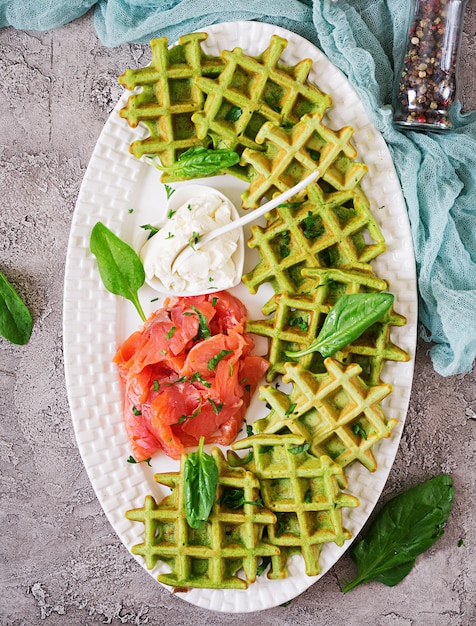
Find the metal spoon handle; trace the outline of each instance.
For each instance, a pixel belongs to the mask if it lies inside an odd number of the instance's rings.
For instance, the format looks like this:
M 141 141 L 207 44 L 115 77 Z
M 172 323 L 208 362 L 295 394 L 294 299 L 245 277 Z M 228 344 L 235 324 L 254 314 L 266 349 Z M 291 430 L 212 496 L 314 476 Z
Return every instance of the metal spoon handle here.
M 180 251 L 173 263 L 171 272 L 175 272 L 184 260 L 205 244 L 216 238 L 233 230 L 256 220 L 260 217 L 284 202 L 307 186 L 319 176 L 319 170 L 315 170 L 304 179 L 291 188 L 266 203 L 262 206 L 241 217 L 226 224 L 201 236 L 199 241 L 194 245 L 194 249 L 187 247 Z

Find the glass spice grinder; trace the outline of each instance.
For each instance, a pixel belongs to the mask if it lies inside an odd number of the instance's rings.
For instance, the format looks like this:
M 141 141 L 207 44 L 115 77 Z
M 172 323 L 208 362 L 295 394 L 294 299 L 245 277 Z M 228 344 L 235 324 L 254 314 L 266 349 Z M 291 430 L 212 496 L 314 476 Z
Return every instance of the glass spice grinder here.
M 398 126 L 414 130 L 424 129 L 439 130 L 451 129 L 452 125 L 450 112 L 456 98 L 457 69 L 466 0 L 411 0 L 411 5 L 407 45 L 401 72 L 396 72 L 396 86 L 394 94 L 394 123 Z

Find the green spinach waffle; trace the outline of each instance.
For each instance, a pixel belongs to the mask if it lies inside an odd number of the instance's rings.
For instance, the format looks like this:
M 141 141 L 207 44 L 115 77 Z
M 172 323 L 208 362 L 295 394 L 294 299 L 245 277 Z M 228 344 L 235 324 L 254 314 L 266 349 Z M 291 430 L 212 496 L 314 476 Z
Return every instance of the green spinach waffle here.
M 231 51 L 222 51 L 224 69 L 217 78 L 201 77 L 196 79 L 196 85 L 207 95 L 203 110 L 194 114 L 192 119 L 196 126 L 198 137 L 203 139 L 208 135 L 212 136 L 215 146 L 229 148 L 241 153 L 245 147 L 261 151 L 263 147 L 256 138 L 263 125 L 268 122 L 276 126 L 293 126 L 306 114 L 315 111 L 323 113 L 331 104 L 331 98 L 307 80 L 312 64 L 312 59 L 304 59 L 292 68 L 279 63 L 282 53 L 288 42 L 284 38 L 273 35 L 268 46 L 258 57 L 245 54 L 241 48 L 236 48 Z
M 195 85 L 195 78 L 203 76 L 217 76 L 225 66 L 220 58 L 206 55 L 200 44 L 207 39 L 206 33 L 193 33 L 180 38 L 177 45 L 170 47 L 167 39 L 163 37 L 151 40 L 150 44 L 152 55 L 151 63 L 147 67 L 136 69 L 129 69 L 119 77 L 120 84 L 134 93 L 129 96 L 126 106 L 119 111 L 120 116 L 125 119 L 131 127 L 137 127 L 140 122 L 147 128 L 150 136 L 133 142 L 130 147 L 131 153 L 138 158 L 144 155 L 159 157 L 162 166 L 168 167 L 174 164 L 182 153 L 195 146 L 207 146 L 211 143 L 209 137 L 199 138 L 191 118 L 195 112 L 202 109 L 206 95 Z M 165 183 L 169 179 L 164 173 L 162 178 Z
M 358 507 L 358 498 L 342 492 L 339 484 L 343 469 L 326 455 L 314 456 L 308 452 L 309 445 L 303 437 L 292 434 L 284 435 L 258 434 L 236 442 L 231 446 L 235 450 L 251 449 L 250 460 L 243 465 L 259 479 L 264 506 L 274 512 L 278 522 L 266 526 L 267 540 L 273 545 L 279 547 L 279 553 L 271 557 L 271 567 L 268 578 L 287 578 L 287 563 L 292 554 L 302 554 L 307 575 L 313 576 L 320 573 L 319 558 L 322 546 L 326 543 L 333 542 L 340 546 L 352 535 L 342 525 L 342 507 Z M 229 456 L 230 463 L 244 462 L 231 452 Z
M 296 361 L 286 355 L 286 351 L 296 351 L 306 349 L 318 334 L 327 315 L 341 295 L 361 292 L 383 290 L 387 289 L 387 283 L 370 272 L 361 270 L 345 270 L 334 268 L 302 269 L 304 279 L 309 276 L 313 281 L 308 293 L 292 295 L 285 293 L 275 295 L 264 308 L 264 313 L 272 312 L 272 315 L 262 320 L 248 321 L 246 327 L 248 331 L 268 338 L 268 351 L 266 357 L 270 363 L 266 376 L 270 383 L 277 375 L 285 373 L 285 366 L 288 361 Z M 297 359 L 302 367 L 314 372 L 325 371 L 322 362 L 323 360 L 319 353 L 314 352 Z M 386 357 L 392 356 L 387 349 Z
M 334 190 L 324 191 L 318 181 L 307 186 L 307 198 L 299 202 L 284 203 L 268 214 L 265 226 L 252 225 L 248 245 L 258 250 L 259 260 L 255 267 L 243 275 L 243 282 L 252 294 L 256 293 L 261 284 L 270 283 L 276 294 L 287 293 L 291 294 L 308 293 L 315 283 L 313 279 L 303 275 L 302 270 L 314 268 L 336 268 L 372 272 L 371 262 L 385 250 L 385 239 L 370 209 L 369 202 L 358 186 L 348 190 Z M 265 314 L 269 314 L 273 308 L 265 307 Z
M 286 363 L 283 383 L 291 383 L 292 389 L 288 395 L 272 386 L 264 386 L 260 388 L 260 396 L 271 408 L 270 414 L 252 424 L 256 432 L 281 433 L 292 433 L 302 437 L 309 443 L 311 452 L 317 457 L 325 454 L 343 468 L 347 467 L 351 462 L 357 461 L 370 471 L 376 471 L 377 463 L 372 449 L 376 442 L 388 437 L 397 423 L 397 419 L 387 419 L 380 403 L 392 392 L 392 385 L 383 383 L 368 386 L 360 376 L 361 368 L 357 363 L 345 365 L 333 358 L 328 358 L 323 361 L 327 372 L 320 374 L 314 374 L 295 363 Z
M 280 553 L 278 548 L 263 540 L 264 527 L 276 523 L 276 515 L 260 503 L 260 484 L 255 475 L 241 467 L 233 467 L 228 464 L 219 448 L 213 448 L 211 453 L 217 464 L 219 472 L 219 481 L 215 502 L 208 520 L 201 528 L 192 529 L 186 521 L 184 499 L 184 456 L 182 460 L 181 471 L 154 475 L 155 481 L 172 489 L 172 493 L 158 504 L 152 496 L 146 496 L 144 507 L 127 511 L 126 516 L 130 520 L 143 522 L 145 527 L 143 543 L 133 546 L 132 552 L 143 557 L 148 568 L 152 569 L 160 559 L 171 567 L 170 573 L 158 575 L 159 582 L 184 590 L 191 588 L 223 588 L 246 589 L 256 578 L 258 567 L 264 557 L 275 557 Z M 244 503 L 236 508 L 230 508 L 225 497 L 227 491 L 242 490 Z M 236 575 L 240 569 L 245 577 Z
M 290 127 L 277 126 L 269 122 L 263 124 L 256 136 L 256 143 L 264 146 L 264 150 L 245 149 L 241 157 L 241 164 L 252 166 L 252 175 L 249 188 L 242 194 L 243 208 L 257 208 L 265 197 L 270 198 L 289 189 L 316 169 L 320 171 L 320 178 L 337 190 L 353 189 L 357 185 L 368 170 L 365 164 L 354 161 L 358 154 L 351 142 L 353 127 L 347 126 L 335 131 L 322 124 L 323 113 L 315 112 L 303 116 L 296 124 Z

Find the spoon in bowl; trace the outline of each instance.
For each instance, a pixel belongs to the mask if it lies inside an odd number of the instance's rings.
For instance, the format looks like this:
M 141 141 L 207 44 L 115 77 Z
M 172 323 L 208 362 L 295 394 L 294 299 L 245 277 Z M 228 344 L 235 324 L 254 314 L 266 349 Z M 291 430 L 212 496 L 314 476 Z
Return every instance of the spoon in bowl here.
M 201 236 L 199 241 L 195 243 L 193 248 L 188 245 L 179 250 L 172 264 L 172 273 L 175 273 L 182 263 L 201 247 L 212 240 L 225 234 L 235 229 L 240 228 L 256 220 L 260 217 L 284 202 L 307 186 L 319 176 L 319 170 L 315 170 L 304 179 L 291 188 L 282 193 L 269 201 L 262 206 L 241 217 L 213 230 L 208 232 Z

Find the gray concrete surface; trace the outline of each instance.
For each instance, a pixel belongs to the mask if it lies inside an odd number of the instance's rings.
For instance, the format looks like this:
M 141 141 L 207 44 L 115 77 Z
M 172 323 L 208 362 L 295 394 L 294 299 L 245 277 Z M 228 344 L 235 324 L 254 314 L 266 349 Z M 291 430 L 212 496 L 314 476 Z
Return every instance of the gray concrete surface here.
M 62 293 L 66 245 L 76 197 L 97 137 L 121 91 L 116 79 L 125 68 L 143 63 L 144 46 L 127 45 L 111 50 L 99 44 L 90 14 L 53 32 L 17 32 L 11 29 L 0 30 L 0 266 L 28 303 L 35 321 L 31 343 L 21 348 L 0 340 L 0 625 L 29 626 L 37 624 L 79 626 L 106 624 L 162 625 L 201 624 L 291 625 L 468 626 L 476 623 L 475 510 L 475 439 L 476 395 L 475 372 L 443 379 L 434 372 L 424 343 L 418 346 L 414 386 L 404 435 L 383 498 L 442 472 L 451 472 L 456 488 L 456 501 L 444 537 L 419 559 L 412 573 L 394 589 L 371 583 L 343 596 L 339 581 L 353 577 L 355 567 L 347 555 L 321 580 L 288 606 L 248 615 L 228 615 L 197 609 L 165 591 L 141 568 L 121 544 L 99 507 L 76 446 L 65 389 L 62 359 Z M 475 107 L 476 0 L 467 4 L 461 75 L 462 98 L 465 111 Z

